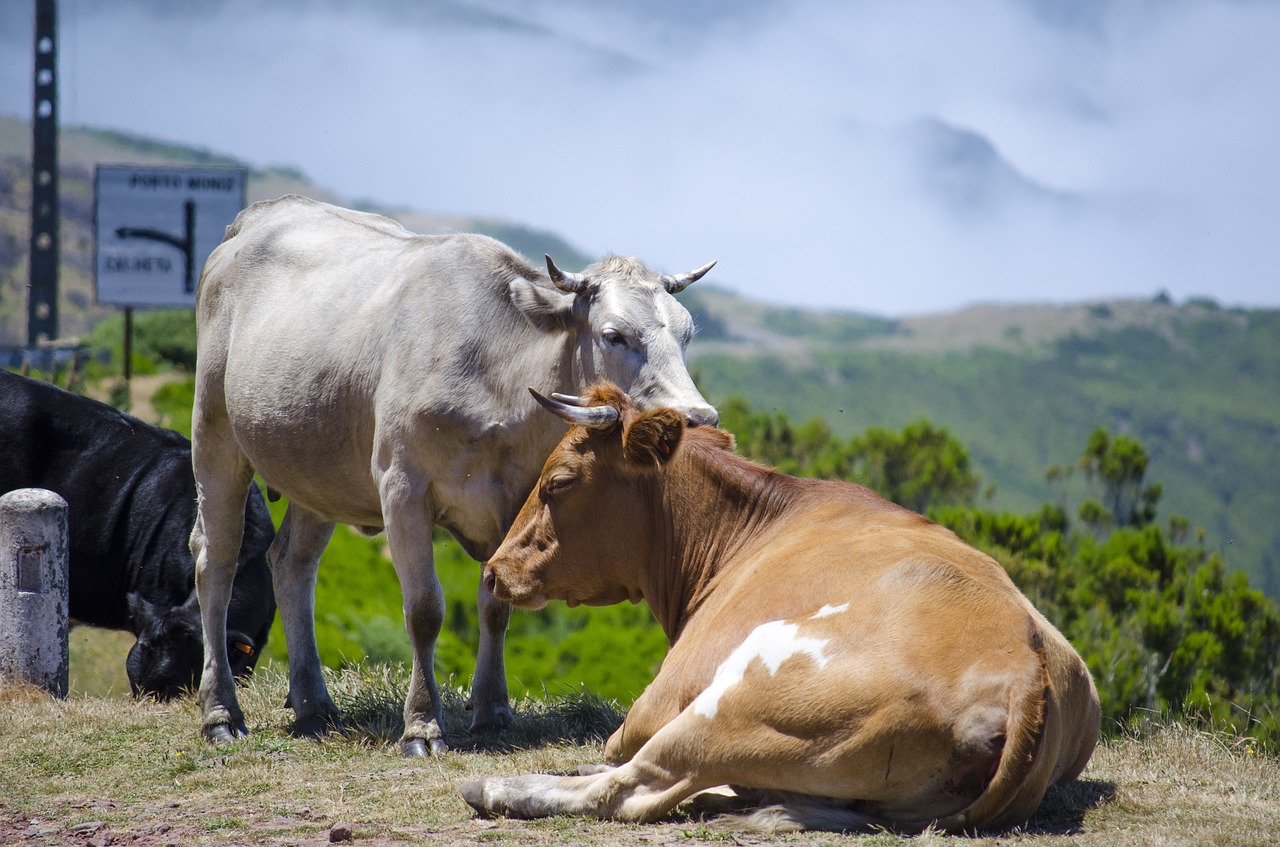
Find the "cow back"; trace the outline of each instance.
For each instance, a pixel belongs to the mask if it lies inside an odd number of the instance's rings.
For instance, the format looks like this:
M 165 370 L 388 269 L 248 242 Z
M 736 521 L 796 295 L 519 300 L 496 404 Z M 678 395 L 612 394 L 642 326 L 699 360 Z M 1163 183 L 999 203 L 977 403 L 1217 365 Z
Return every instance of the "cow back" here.
M 207 262 L 199 293 L 198 405 L 226 418 L 252 467 L 285 497 L 327 520 L 374 528 L 382 527 L 381 503 L 374 474 L 376 444 L 394 441 L 433 484 L 434 518 L 451 529 L 478 556 L 497 545 L 504 525 L 535 478 L 539 461 L 564 431 L 563 424 L 536 414 L 524 400 L 526 385 L 557 384 L 557 374 L 569 372 L 563 333 L 538 326 L 513 305 L 510 283 L 517 278 L 550 284 L 512 250 L 481 235 L 414 235 L 387 218 L 338 208 L 295 196 L 251 206 Z M 522 478 L 509 479 L 514 467 Z

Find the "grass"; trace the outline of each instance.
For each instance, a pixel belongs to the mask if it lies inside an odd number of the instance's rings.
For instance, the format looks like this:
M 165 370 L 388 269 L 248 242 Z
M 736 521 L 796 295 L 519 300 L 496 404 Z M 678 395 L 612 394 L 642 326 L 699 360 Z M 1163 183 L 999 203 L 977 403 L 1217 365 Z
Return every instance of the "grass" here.
M 69 661 L 69 689 L 73 695 L 126 698 L 130 697 L 130 687 L 125 668 L 125 660 L 135 640 L 132 633 L 79 625 L 71 629 L 68 639 Z
M 315 742 L 291 737 L 288 714 L 282 707 L 287 682 L 277 665 L 263 668 L 240 693 L 253 735 L 225 748 L 208 745 L 198 737 L 198 710 L 191 698 L 164 704 L 76 693 L 63 702 L 22 686 L 0 688 L 0 843 L 57 844 L 87 836 L 142 844 L 323 843 L 335 822 L 349 825 L 357 844 L 650 844 L 745 843 L 893 845 L 950 842 L 952 838 L 932 833 L 909 840 L 885 833 L 854 835 L 807 833 L 769 837 L 736 831 L 686 810 L 657 825 L 633 826 L 573 818 L 530 822 L 475 819 L 458 794 L 459 783 L 482 774 L 573 771 L 578 763 L 601 761 L 603 739 L 621 717 L 613 705 L 580 691 L 518 702 L 516 727 L 502 740 L 469 736 L 463 691 L 445 685 L 446 725 L 454 749 L 442 758 L 403 760 L 395 747 L 406 674 L 397 666 L 359 666 L 330 674 L 331 689 L 347 720 L 345 732 Z M 1027 830 L 960 842 L 965 844 L 1106 845 L 1272 844 L 1280 825 L 1280 759 L 1257 752 L 1247 741 L 1173 724 L 1103 744 L 1081 781 L 1052 791 Z

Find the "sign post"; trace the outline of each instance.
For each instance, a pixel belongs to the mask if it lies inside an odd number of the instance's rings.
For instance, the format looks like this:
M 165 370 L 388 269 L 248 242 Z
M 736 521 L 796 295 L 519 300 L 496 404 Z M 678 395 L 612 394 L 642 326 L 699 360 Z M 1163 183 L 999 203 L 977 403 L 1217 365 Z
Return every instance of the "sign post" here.
M 57 86 L 57 10 L 55 0 L 36 0 L 34 106 L 33 119 L 32 193 L 28 309 L 28 347 L 33 350 L 58 338 L 58 312 L 59 214 Z
M 130 379 L 132 309 L 140 307 L 194 307 L 199 273 L 210 252 L 222 241 L 226 228 L 245 205 L 248 171 L 242 167 L 161 167 L 99 164 L 95 171 L 96 299 L 99 304 L 124 306 L 126 319 L 125 378 Z

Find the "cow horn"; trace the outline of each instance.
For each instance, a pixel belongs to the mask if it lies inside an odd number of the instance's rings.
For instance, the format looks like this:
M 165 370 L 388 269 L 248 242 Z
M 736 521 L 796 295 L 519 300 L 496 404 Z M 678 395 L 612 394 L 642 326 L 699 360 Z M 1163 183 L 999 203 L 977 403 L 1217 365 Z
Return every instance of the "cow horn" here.
M 586 406 L 574 405 L 555 399 L 550 399 L 542 395 L 535 389 L 530 386 L 529 391 L 542 406 L 570 424 L 580 425 L 595 429 L 608 429 L 617 423 L 620 416 L 618 411 L 614 406 L 608 405 Z
M 564 394 L 557 392 L 551 392 L 550 398 L 565 404 L 580 407 L 589 407 L 590 403 L 588 399 L 577 395 Z
M 544 254 L 546 260 L 549 276 L 553 284 L 559 289 L 567 293 L 580 293 L 586 287 L 586 276 L 579 274 L 563 272 L 555 265 L 549 254 Z
M 689 285 L 702 277 L 714 267 L 718 260 L 714 260 L 690 272 L 673 276 L 665 274 L 661 276 L 661 282 L 669 293 L 674 294 L 681 292 Z

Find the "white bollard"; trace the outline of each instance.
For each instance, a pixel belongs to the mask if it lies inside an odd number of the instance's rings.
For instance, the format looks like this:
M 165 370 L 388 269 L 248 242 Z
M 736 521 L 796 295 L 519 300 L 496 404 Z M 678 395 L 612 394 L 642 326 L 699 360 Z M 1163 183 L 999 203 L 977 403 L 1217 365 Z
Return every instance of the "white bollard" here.
M 32 683 L 59 697 L 66 697 L 68 689 L 68 576 L 67 504 L 59 494 L 41 489 L 28 488 L 15 490 L 0 497 L 0 681 Z

